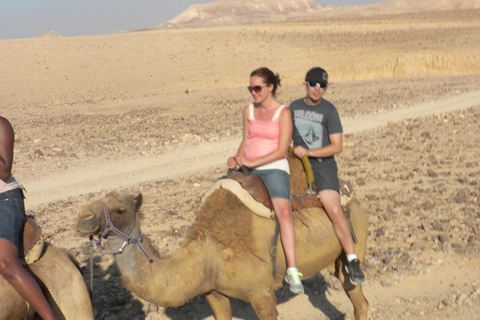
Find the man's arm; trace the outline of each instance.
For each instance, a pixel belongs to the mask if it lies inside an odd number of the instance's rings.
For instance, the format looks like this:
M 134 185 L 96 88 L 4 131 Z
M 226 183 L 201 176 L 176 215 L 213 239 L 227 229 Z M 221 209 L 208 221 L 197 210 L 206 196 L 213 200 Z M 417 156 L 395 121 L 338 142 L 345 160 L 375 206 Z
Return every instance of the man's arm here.
M 323 158 L 333 156 L 342 152 L 343 137 L 342 133 L 329 134 L 330 144 L 318 149 L 306 149 L 301 146 L 297 146 L 295 149 L 294 154 L 299 157 L 303 157 L 301 156 L 306 155 L 309 157 L 319 158 Z

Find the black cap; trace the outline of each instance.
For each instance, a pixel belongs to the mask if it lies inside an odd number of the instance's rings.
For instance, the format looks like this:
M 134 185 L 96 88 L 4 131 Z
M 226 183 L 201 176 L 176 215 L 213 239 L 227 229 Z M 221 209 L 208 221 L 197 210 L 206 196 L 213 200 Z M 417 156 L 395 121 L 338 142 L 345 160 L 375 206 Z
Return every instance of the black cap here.
M 308 71 L 306 75 L 305 81 L 312 82 L 310 83 L 315 83 L 328 84 L 328 76 L 327 72 L 323 69 L 319 67 L 315 67 Z

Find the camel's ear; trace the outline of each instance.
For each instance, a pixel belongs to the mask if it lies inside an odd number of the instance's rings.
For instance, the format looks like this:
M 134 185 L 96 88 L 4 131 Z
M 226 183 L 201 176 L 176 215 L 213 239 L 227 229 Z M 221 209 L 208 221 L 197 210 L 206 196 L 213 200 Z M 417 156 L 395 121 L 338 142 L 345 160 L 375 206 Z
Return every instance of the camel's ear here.
M 139 193 L 135 198 L 135 211 L 136 211 L 141 207 L 143 199 L 143 197 L 141 193 Z

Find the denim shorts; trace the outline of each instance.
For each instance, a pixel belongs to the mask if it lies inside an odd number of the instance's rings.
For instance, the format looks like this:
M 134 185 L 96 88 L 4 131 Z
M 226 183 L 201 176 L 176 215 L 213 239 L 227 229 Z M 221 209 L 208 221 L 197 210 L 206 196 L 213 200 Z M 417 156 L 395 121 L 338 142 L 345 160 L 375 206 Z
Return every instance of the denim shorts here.
M 290 200 L 290 183 L 289 174 L 283 170 L 275 169 L 270 169 L 266 170 L 252 170 L 252 173 L 261 177 L 265 184 L 269 193 L 271 199 L 278 198 L 284 198 Z
M 0 193 L 0 238 L 7 240 L 11 242 L 20 248 L 22 230 L 27 218 L 25 214 L 23 191 L 20 189 L 15 189 Z

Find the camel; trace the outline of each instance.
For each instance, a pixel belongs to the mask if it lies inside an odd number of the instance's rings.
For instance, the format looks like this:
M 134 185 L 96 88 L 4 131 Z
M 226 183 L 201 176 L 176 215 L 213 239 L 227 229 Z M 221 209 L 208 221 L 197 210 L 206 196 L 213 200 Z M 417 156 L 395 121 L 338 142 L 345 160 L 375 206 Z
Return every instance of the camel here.
M 43 240 L 43 237 L 39 237 L 32 249 L 35 258 L 28 257 L 24 259 L 25 267 L 33 276 L 38 282 L 58 320 L 75 320 L 77 319 L 94 320 L 93 312 L 90 298 L 90 294 L 83 277 L 73 257 L 69 256 L 63 249 L 54 246 Z M 4 278 L 0 276 L 0 319 L 17 320 L 27 320 L 36 319 L 36 314 L 23 299 Z M 30 219 L 25 228 L 29 225 L 34 222 Z
M 140 209 L 143 199 L 141 193 L 134 195 L 112 192 L 88 205 L 78 214 L 77 231 L 84 235 L 104 235 L 96 242 L 97 246 L 103 236 L 107 236 L 109 246 L 113 249 L 120 248 L 115 256 L 122 282 L 127 289 L 146 300 L 164 307 L 180 306 L 195 296 L 205 294 L 217 320 L 232 320 L 232 315 L 229 297 L 235 298 L 250 302 L 260 320 L 277 320 L 275 291 L 285 285 L 286 262 L 281 243 L 275 235 L 276 223 L 274 219 L 262 217 L 254 213 L 232 192 L 223 188 L 217 188 L 206 197 L 196 213 L 196 218 L 189 231 L 184 245 L 171 255 L 162 256 L 154 247 L 147 236 L 142 235 L 140 224 Z M 312 277 L 325 268 L 339 278 L 353 306 L 356 320 L 367 320 L 368 303 L 363 293 L 362 287 L 351 284 L 345 269 L 346 258 L 328 217 L 320 206 L 293 211 L 296 234 L 297 266 L 305 279 Z M 360 261 L 364 260 L 368 228 L 366 214 L 354 197 L 347 205 L 351 215 L 351 221 L 357 240 L 355 249 Z M 306 177 L 300 160 L 289 155 L 292 194 L 300 194 L 305 191 Z M 111 226 L 124 233 L 123 237 L 108 231 Z M 272 247 L 276 247 L 276 258 L 271 258 Z

